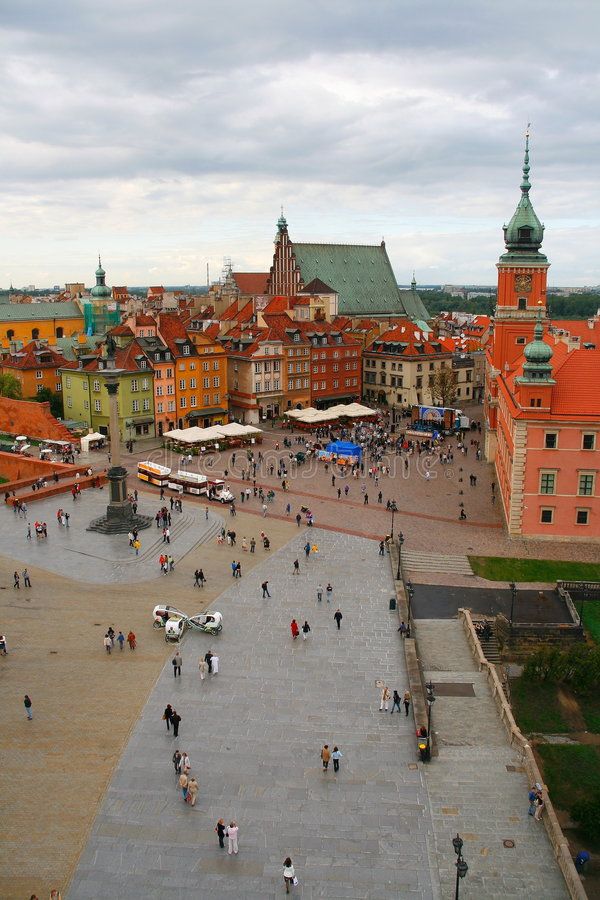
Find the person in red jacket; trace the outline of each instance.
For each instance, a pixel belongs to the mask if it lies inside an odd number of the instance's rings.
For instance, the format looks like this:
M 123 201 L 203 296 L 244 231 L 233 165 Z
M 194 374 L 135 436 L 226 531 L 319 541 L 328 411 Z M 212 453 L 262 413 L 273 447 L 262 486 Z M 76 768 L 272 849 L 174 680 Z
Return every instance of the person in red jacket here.
M 291 630 L 292 636 L 294 640 L 299 636 L 299 627 L 295 619 L 293 619 L 291 623 Z

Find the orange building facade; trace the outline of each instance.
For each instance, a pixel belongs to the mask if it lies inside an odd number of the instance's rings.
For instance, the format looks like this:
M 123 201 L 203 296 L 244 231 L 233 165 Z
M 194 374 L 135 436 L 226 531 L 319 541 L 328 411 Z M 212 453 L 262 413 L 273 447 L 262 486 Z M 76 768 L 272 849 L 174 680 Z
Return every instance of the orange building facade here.
M 485 432 L 485 455 L 495 466 L 499 494 L 509 535 L 516 537 L 576 541 L 600 541 L 600 351 L 592 341 L 577 344 L 563 339 L 546 319 L 546 279 L 549 262 L 540 251 L 544 230 L 534 211 L 529 196 L 529 150 L 527 138 L 520 201 L 510 223 L 504 229 L 506 249 L 498 264 L 498 296 L 491 338 L 486 351 Z

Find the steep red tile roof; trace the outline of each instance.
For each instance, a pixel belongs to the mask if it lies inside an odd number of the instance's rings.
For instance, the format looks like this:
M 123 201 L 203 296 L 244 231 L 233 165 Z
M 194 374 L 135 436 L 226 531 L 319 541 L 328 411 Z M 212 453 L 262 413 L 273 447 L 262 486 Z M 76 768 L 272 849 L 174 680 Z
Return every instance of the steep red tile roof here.
M 135 326 L 155 326 L 157 321 L 151 316 L 143 313 L 135 315 Z
M 552 370 L 556 383 L 552 391 L 551 413 L 558 415 L 571 415 L 577 418 L 600 417 L 600 349 L 576 349 L 567 354 L 561 364 Z
M 174 356 L 182 356 L 181 346 L 175 341 L 190 340 L 184 324 L 178 315 L 174 313 L 160 313 L 158 319 L 158 334 L 169 348 Z M 191 349 L 191 354 L 195 355 L 195 350 Z
M 572 337 L 579 337 L 581 342 L 594 342 L 600 339 L 600 319 L 594 320 L 592 328 L 589 327 L 587 318 L 582 320 L 553 320 L 550 324 L 554 334 L 559 335 L 561 331 L 566 332 Z
M 202 333 L 213 339 L 211 340 L 216 340 L 219 334 L 220 327 L 218 322 L 212 322 Z
M 263 315 L 266 314 L 284 312 L 288 310 L 290 301 L 287 297 L 281 296 L 274 296 L 263 310 Z
M 20 350 L 7 356 L 3 361 L 2 365 L 8 368 L 24 370 L 31 369 L 58 368 L 65 365 L 67 361 L 62 353 L 56 351 L 40 343 L 40 341 L 31 341 Z
M 392 343 L 406 346 L 401 353 L 405 356 L 430 356 L 442 353 L 453 353 L 455 349 L 454 341 L 449 338 L 435 338 L 431 332 L 425 333 L 416 325 L 407 321 L 385 332 L 374 340 L 365 352 L 386 353 L 383 345 Z
M 239 289 L 241 294 L 248 295 L 261 295 L 266 294 L 267 282 L 270 273 L 233 273 L 233 277 Z
M 108 334 L 115 336 L 132 336 L 135 334 L 130 327 L 126 325 L 119 325 L 109 330 Z
M 51 415 L 49 402 L 40 403 L 29 401 L 16 400 L 0 397 L 0 426 L 3 432 L 14 436 L 23 435 L 37 439 L 43 439 L 73 441 L 73 436 L 64 425 Z

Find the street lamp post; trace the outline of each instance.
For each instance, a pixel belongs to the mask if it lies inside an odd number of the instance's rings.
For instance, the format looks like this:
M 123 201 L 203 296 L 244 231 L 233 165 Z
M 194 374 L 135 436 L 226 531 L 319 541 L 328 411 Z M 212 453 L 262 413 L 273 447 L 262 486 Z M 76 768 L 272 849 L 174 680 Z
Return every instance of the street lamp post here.
M 394 499 L 390 503 L 390 509 L 392 514 L 391 521 L 391 531 L 390 536 L 393 540 L 394 534 L 394 516 L 397 511 L 397 505 Z
M 426 757 L 427 761 L 430 761 L 431 757 L 431 712 L 432 706 L 435 701 L 434 690 L 434 684 L 431 682 L 425 684 L 427 694 L 426 696 L 426 700 L 428 708 L 427 713 L 427 734 Z
M 458 859 L 455 861 L 456 871 L 455 900 L 459 900 L 459 888 L 460 880 L 466 876 L 468 870 L 468 866 L 462 855 L 463 840 L 461 839 L 458 833 L 452 840 L 453 847 Z
M 511 599 L 510 620 L 510 624 L 513 625 L 513 619 L 514 607 L 517 595 L 517 591 L 516 584 L 512 581 L 509 585 L 511 592 Z
M 408 599 L 407 633 L 407 637 L 410 637 L 411 625 L 412 604 L 412 600 L 414 596 L 414 589 L 411 581 L 409 579 L 406 583 L 406 591 Z
M 402 546 L 404 542 L 404 536 L 401 531 L 398 536 L 398 564 L 397 569 L 396 580 L 399 581 L 402 575 L 401 568 L 401 558 Z

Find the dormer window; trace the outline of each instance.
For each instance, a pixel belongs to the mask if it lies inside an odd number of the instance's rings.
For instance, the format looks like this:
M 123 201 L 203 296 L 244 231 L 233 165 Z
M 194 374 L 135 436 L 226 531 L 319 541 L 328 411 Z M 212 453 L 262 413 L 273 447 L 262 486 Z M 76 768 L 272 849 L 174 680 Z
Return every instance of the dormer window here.
M 528 243 L 531 241 L 531 237 L 532 229 L 528 226 L 523 226 L 518 229 L 518 243 Z

